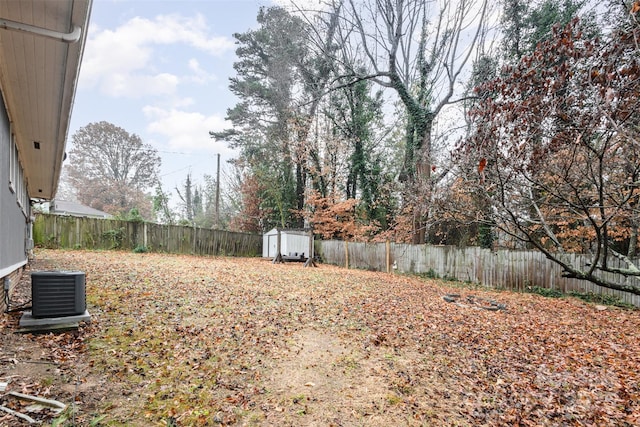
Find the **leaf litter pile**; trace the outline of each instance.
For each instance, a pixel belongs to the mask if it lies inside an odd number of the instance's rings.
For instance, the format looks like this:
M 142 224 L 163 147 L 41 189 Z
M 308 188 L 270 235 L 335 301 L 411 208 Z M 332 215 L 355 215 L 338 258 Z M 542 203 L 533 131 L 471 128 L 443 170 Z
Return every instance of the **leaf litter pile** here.
M 323 265 L 304 269 L 300 263 L 274 264 L 260 259 L 216 258 L 116 252 L 40 251 L 35 255 L 41 268 L 85 271 L 87 284 L 87 302 L 93 323 L 74 332 L 28 336 L 56 366 L 60 378 L 26 389 L 61 400 L 74 400 L 73 413 L 65 416 L 78 425 L 196 426 L 201 425 L 297 425 L 340 426 L 437 425 L 447 426 L 508 425 L 626 426 L 640 425 L 640 311 L 596 307 L 576 299 L 549 299 L 537 295 L 483 290 L 409 276 L 352 270 Z M 453 295 L 461 301 L 497 301 L 501 310 L 483 310 L 475 304 L 451 303 L 442 297 Z M 4 334 L 11 334 L 11 322 L 6 322 Z

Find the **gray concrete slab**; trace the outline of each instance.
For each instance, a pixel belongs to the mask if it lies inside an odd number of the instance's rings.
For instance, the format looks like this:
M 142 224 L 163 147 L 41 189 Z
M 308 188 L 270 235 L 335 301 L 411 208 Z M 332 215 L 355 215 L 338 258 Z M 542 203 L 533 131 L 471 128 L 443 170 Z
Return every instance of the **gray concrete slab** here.
M 76 324 L 80 322 L 90 322 L 91 317 L 87 309 L 85 312 L 79 315 L 66 316 L 62 317 L 42 318 L 34 318 L 31 311 L 25 311 L 22 316 L 19 322 L 19 327 L 47 327 L 59 325 L 63 325 Z

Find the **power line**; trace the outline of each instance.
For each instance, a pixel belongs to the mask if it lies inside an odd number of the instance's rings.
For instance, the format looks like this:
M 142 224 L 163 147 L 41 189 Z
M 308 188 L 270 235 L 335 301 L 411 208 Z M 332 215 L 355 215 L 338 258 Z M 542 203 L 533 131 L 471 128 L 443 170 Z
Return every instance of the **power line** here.
M 157 176 L 160 178 L 183 171 L 202 164 L 203 163 L 209 160 L 209 156 L 206 156 L 204 159 L 198 162 L 190 164 L 186 166 L 176 170 L 174 170 Z M 217 156 L 218 160 L 218 169 L 219 171 L 220 154 L 214 154 L 210 157 Z
M 187 155 L 191 156 L 198 155 L 195 153 L 190 153 L 171 151 L 153 150 L 146 150 L 150 152 L 154 151 L 159 153 L 168 154 L 172 154 Z

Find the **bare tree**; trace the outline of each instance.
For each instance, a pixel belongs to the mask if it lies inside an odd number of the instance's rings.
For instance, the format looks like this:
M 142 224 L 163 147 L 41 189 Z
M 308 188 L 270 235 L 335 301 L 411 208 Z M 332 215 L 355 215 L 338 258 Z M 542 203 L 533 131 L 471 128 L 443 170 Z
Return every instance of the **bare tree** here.
M 97 123 L 91 123 L 79 129 L 72 137 L 73 147 L 70 152 L 69 177 L 79 201 L 87 205 L 114 214 L 123 214 L 135 207 L 147 218 L 151 213 L 151 199 L 144 193 L 156 184 L 158 171 L 161 161 L 155 149 L 149 145 L 143 143 L 140 137 L 110 123 L 102 121 Z
M 461 76 L 484 33 L 488 4 L 486 0 L 435 1 L 430 3 L 423 0 L 371 0 L 364 2 L 349 1 L 343 8 L 341 34 L 350 53 L 359 57 L 354 63 L 367 63 L 367 71 L 363 73 L 353 69 L 351 75 L 344 76 L 339 83 L 345 85 L 364 79 L 369 79 L 386 88 L 393 90 L 406 108 L 407 118 L 404 168 L 399 178 L 407 184 L 406 199 L 413 204 L 414 218 L 413 243 L 425 242 L 426 224 L 434 181 L 432 159 L 432 131 L 435 120 L 444 107 L 457 101 L 454 97 Z

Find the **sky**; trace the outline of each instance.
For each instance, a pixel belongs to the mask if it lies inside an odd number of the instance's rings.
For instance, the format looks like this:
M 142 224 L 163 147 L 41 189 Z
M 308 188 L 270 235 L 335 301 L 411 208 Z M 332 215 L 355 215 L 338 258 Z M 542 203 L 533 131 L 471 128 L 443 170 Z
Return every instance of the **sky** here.
M 195 182 L 201 182 L 204 174 L 215 176 L 217 155 L 221 154 L 223 174 L 230 168 L 224 163 L 236 155 L 224 142 L 217 142 L 209 137 L 209 131 L 218 131 L 231 127 L 225 119 L 227 109 L 234 106 L 237 100 L 228 88 L 229 78 L 234 75 L 233 64 L 236 59 L 234 33 L 241 33 L 257 27 L 256 17 L 260 7 L 274 5 L 272 0 L 94 0 L 68 136 L 67 152 L 72 148 L 72 136 L 79 129 L 90 123 L 107 121 L 141 137 L 142 141 L 151 145 L 158 151 L 162 159 L 160 175 L 164 190 L 172 192 L 175 200 L 175 188 L 181 186 L 189 172 Z

